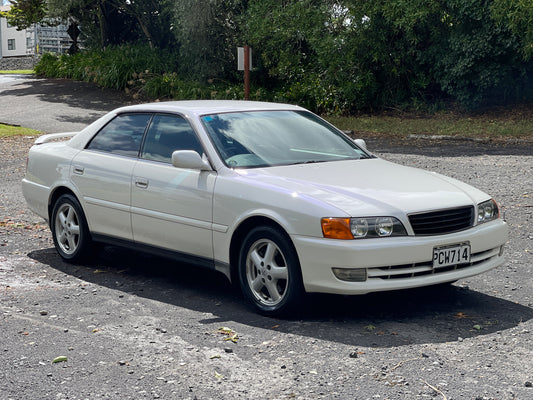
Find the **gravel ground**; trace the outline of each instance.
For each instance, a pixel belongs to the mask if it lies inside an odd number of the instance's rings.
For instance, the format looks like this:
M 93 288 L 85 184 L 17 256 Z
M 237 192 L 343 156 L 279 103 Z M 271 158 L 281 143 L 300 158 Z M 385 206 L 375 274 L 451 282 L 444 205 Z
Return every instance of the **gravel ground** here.
M 313 295 L 300 315 L 290 319 L 265 318 L 248 310 L 240 295 L 218 274 L 112 247 L 101 248 L 87 265 L 70 265 L 62 262 L 53 249 L 50 233 L 43 221 L 28 211 L 20 191 L 27 151 L 34 138 L 0 138 L 0 333 L 0 399 L 402 399 L 528 400 L 533 398 L 533 170 L 533 145 L 531 141 L 426 140 L 419 138 L 393 141 L 382 137 L 369 137 L 369 148 L 390 161 L 441 172 L 467 182 L 491 193 L 500 203 L 511 230 L 505 265 L 488 273 L 449 286 L 354 297 Z M 106 111 L 124 103 L 123 95 L 82 83 L 13 77 L 0 79 L 0 120 L 50 132 L 76 130 Z M 63 355 L 68 361 L 52 362 Z
M 505 266 L 451 286 L 354 297 L 315 295 L 309 297 L 309 307 L 294 319 L 272 319 L 253 314 L 244 304 L 239 294 L 218 274 L 111 247 L 102 248 L 89 265 L 67 265 L 54 252 L 50 234 L 43 221 L 28 211 L 19 189 L 24 170 L 26 154 L 33 138 L 0 138 L 0 167 L 3 182 L 0 203 L 0 299 L 2 336 L 0 348 L 0 399 L 160 399 L 492 399 L 533 399 L 533 264 L 533 158 L 531 150 L 520 145 L 503 152 L 487 143 L 484 152 L 472 145 L 420 141 L 409 147 L 371 139 L 368 145 L 386 159 L 407 165 L 433 170 L 461 179 L 493 194 L 500 203 L 511 230 Z M 68 361 L 52 363 L 57 356 L 66 356 Z

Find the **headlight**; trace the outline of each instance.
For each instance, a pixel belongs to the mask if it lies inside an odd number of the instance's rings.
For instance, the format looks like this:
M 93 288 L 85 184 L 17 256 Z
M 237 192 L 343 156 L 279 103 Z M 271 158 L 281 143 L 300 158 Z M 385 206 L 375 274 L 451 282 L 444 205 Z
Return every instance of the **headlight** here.
M 348 240 L 353 239 L 373 238 L 395 236 L 407 236 L 405 228 L 399 220 L 393 217 L 366 217 L 364 218 L 322 218 L 321 222 L 322 226 L 323 236 L 327 238 Z
M 499 210 L 497 204 L 492 198 L 491 200 L 486 201 L 477 205 L 477 223 L 479 224 L 493 220 L 499 218 Z

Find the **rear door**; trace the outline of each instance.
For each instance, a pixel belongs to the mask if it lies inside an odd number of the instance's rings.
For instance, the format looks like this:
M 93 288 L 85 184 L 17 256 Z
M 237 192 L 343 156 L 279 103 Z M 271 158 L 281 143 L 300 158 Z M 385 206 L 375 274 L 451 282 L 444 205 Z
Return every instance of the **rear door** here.
M 133 233 L 136 241 L 191 255 L 212 259 L 213 255 L 212 234 L 212 220 L 213 194 L 216 177 L 216 172 L 176 168 L 171 164 L 171 153 L 176 150 L 193 150 L 203 154 L 202 147 L 194 131 L 187 120 L 177 115 L 156 114 L 148 130 L 139 161 L 134 167 L 131 205 Z
M 72 181 L 76 184 L 83 197 L 84 209 L 91 232 L 123 239 L 133 239 L 130 211 L 132 176 L 133 169 L 137 161 L 144 133 L 152 115 L 147 113 L 139 114 L 119 114 L 98 132 L 85 149 L 78 154 L 73 160 L 71 170 Z

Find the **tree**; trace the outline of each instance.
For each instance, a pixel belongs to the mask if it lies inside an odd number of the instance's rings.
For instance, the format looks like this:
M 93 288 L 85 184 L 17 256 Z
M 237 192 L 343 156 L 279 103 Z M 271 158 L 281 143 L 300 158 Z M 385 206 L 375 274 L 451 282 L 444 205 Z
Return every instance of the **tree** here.
M 509 0 L 365 0 L 251 0 L 248 12 L 248 36 L 256 51 L 261 51 L 266 84 L 283 88 L 279 92 L 284 100 L 315 104 L 316 109 L 355 111 L 363 108 L 413 106 L 451 99 L 469 108 L 494 103 L 500 103 L 533 97 L 532 75 L 533 64 L 520 58 L 520 48 L 524 35 L 517 35 L 533 29 L 528 17 L 521 19 L 517 17 L 506 25 L 494 21 L 492 6 L 498 2 L 512 2 Z M 531 0 L 518 0 L 519 4 L 530 4 Z
M 525 60 L 530 60 L 533 56 L 533 2 L 530 0 L 494 0 L 492 7 L 493 14 L 496 21 L 508 27 L 516 36 L 520 38 L 522 46 L 522 50 Z
M 89 47 L 104 47 L 108 45 L 115 45 L 145 41 L 152 47 L 166 48 L 174 44 L 172 32 L 173 14 L 173 0 L 151 0 L 147 1 L 133 0 L 49 0 L 50 15 L 74 21 L 80 26 L 85 45 Z
M 11 0 L 11 9 L 8 11 L 1 14 L 6 17 L 9 24 L 17 27 L 17 30 L 23 30 L 28 28 L 34 24 L 39 23 L 44 20 L 47 14 L 46 0 Z
M 240 20 L 246 9 L 248 0 L 222 0 L 216 1 L 194 0 L 181 0 L 175 3 L 175 22 L 173 29 L 179 48 L 179 56 L 181 68 L 181 72 L 190 78 L 202 80 L 213 78 L 230 79 L 235 76 L 236 64 L 235 60 L 237 47 L 245 44 L 242 39 Z

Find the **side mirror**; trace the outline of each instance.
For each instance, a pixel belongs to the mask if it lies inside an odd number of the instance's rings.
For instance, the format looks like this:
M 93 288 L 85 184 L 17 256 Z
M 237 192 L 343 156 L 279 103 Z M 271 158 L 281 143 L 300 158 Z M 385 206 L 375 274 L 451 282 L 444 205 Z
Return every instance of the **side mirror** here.
M 361 139 L 354 139 L 354 141 L 356 144 L 357 145 L 364 150 L 368 150 L 367 147 L 365 140 Z
M 211 170 L 211 167 L 207 161 L 202 159 L 202 158 L 198 152 L 191 150 L 180 150 L 172 152 L 172 165 L 177 168 L 193 169 L 202 170 Z

